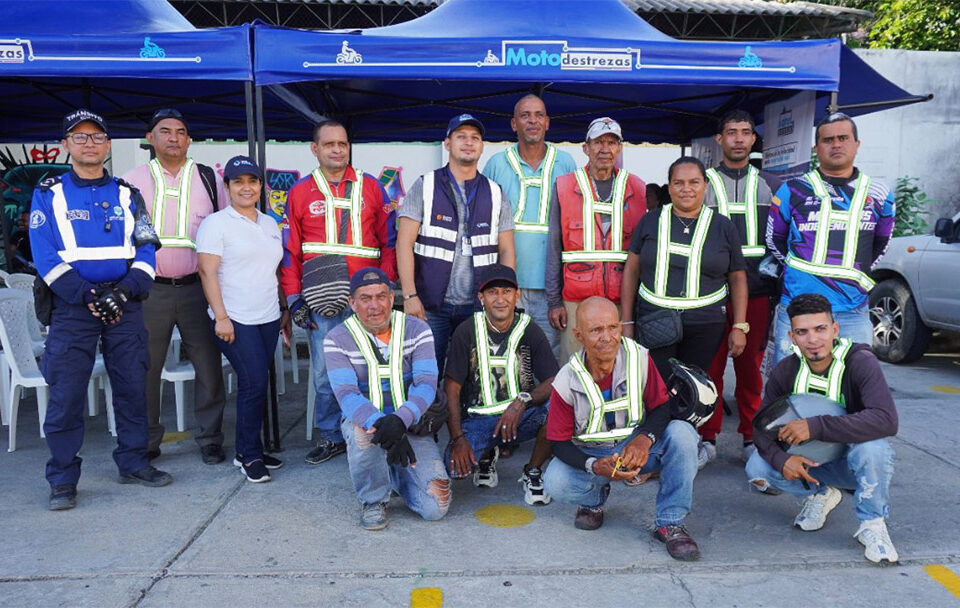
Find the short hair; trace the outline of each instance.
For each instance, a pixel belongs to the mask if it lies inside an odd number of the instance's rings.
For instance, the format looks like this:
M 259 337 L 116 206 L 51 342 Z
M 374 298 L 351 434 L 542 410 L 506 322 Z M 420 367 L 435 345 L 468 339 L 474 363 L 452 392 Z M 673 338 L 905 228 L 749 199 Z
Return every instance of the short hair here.
M 802 293 L 793 298 L 787 308 L 787 314 L 790 319 L 800 315 L 827 313 L 831 320 L 833 321 L 832 306 L 828 299 L 822 295 L 815 293 Z
M 676 167 L 685 164 L 691 164 L 696 166 L 699 170 L 702 176 L 706 181 L 706 169 L 703 163 L 695 157 L 689 156 L 682 156 L 671 164 L 668 170 L 668 185 L 672 180 L 672 176 Z
M 850 116 L 842 112 L 834 112 L 821 119 L 817 124 L 815 130 L 815 144 L 819 144 L 819 135 L 821 127 L 828 124 L 845 121 L 850 123 L 852 127 L 853 135 L 855 141 L 859 141 L 858 134 L 858 130 L 856 124 Z
M 346 129 L 346 127 L 340 122 L 336 120 L 332 119 L 326 119 L 317 123 L 314 128 L 313 133 L 313 140 L 311 141 L 318 142 L 319 140 L 319 135 L 322 128 L 327 127 L 340 127 Z
M 517 109 L 521 102 L 527 99 L 536 99 L 543 103 L 545 108 L 545 103 L 540 95 L 533 93 L 527 93 L 518 99 L 514 106 L 512 116 L 516 114 Z
M 750 124 L 752 130 L 756 130 L 756 125 L 752 116 L 746 111 L 739 109 L 735 109 L 725 113 L 720 119 L 717 124 L 717 133 L 722 134 L 726 125 L 733 122 L 746 122 Z

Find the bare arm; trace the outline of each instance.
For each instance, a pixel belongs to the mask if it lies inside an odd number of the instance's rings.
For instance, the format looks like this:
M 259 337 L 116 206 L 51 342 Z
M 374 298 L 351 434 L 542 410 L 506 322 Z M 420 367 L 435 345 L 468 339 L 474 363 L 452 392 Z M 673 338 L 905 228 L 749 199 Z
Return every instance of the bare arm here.
M 635 301 L 639 286 L 640 268 L 640 258 L 638 254 L 630 252 L 624 265 L 623 272 L 620 297 L 621 303 L 621 318 L 623 335 L 631 338 L 635 337 L 634 315 Z
M 396 252 L 398 271 L 403 296 L 416 293 L 416 287 L 414 277 L 414 259 L 413 246 L 420 229 L 420 222 L 406 217 L 400 217 L 399 221 L 396 246 Z M 418 298 L 404 299 L 404 312 L 425 320 L 425 314 L 422 303 Z
M 214 254 L 198 253 L 198 269 L 204 294 L 215 318 L 215 325 L 214 330 L 217 337 L 229 343 L 234 341 L 234 330 L 224 304 L 217 274 L 221 261 L 221 257 Z
M 513 230 L 499 232 L 498 241 L 498 260 L 500 264 L 508 266 L 514 270 L 516 267 L 516 263 Z
M 727 278 L 731 293 L 730 302 L 734 323 L 742 323 L 746 321 L 746 315 L 748 296 L 747 278 L 745 270 L 738 270 L 728 273 Z M 731 357 L 738 357 L 746 347 L 746 334 L 738 328 L 732 328 L 728 338 L 728 347 Z M 759 332 L 762 328 L 756 328 Z

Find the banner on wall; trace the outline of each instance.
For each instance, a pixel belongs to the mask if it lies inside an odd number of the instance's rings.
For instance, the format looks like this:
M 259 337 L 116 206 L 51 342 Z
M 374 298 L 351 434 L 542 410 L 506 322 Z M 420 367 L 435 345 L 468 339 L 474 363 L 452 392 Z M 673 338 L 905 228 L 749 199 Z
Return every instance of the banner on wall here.
M 717 167 L 722 159 L 722 151 L 714 136 L 691 139 L 691 155 L 701 161 L 705 167 Z
M 801 175 L 809 170 L 812 152 L 815 105 L 815 94 L 811 91 L 804 91 L 784 100 L 768 104 L 765 108 L 764 115 L 763 168 L 785 179 Z

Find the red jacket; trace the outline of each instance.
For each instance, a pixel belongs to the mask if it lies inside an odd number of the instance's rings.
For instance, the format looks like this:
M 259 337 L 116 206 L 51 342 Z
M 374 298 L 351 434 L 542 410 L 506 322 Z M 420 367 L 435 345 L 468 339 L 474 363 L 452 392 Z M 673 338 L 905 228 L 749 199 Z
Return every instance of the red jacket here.
M 302 267 L 304 262 L 319 254 L 303 253 L 301 245 L 305 242 L 326 242 L 325 199 L 311 174 L 293 186 L 288 195 L 284 222 L 289 226 L 289 235 L 285 246 L 288 256 L 288 263 L 281 268 L 280 283 L 286 296 L 301 294 Z M 394 281 L 397 277 L 395 250 L 388 245 L 388 231 L 387 224 L 390 202 L 378 180 L 365 173 L 363 183 L 361 214 L 362 246 L 380 249 L 380 260 L 362 257 L 346 256 L 349 275 L 362 268 L 369 266 L 378 266 Z M 331 190 L 336 197 L 344 197 L 347 182 L 356 182 L 356 173 L 352 167 L 347 167 L 343 179 L 335 186 L 330 182 Z M 346 243 L 353 244 L 348 210 L 340 210 L 348 224 Z
M 562 299 L 577 303 L 591 296 L 603 296 L 618 304 L 620 300 L 620 291 L 624 264 L 619 262 L 572 262 L 563 264 L 563 278 Z M 557 178 L 555 186 L 559 204 L 562 244 L 562 252 L 583 251 L 583 196 L 573 172 Z M 612 247 L 610 229 L 605 239 L 601 237 L 601 223 L 597 213 L 593 219 L 596 244 L 602 243 L 605 250 L 617 249 L 626 252 L 633 232 L 639 221 L 646 211 L 645 184 L 637 175 L 629 174 L 627 179 L 624 202 L 622 243 Z

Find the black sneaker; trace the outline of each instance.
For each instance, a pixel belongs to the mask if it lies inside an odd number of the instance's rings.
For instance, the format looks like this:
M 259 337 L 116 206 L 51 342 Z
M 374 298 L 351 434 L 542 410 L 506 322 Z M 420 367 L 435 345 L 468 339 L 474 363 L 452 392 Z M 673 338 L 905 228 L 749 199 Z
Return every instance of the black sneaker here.
M 531 467 L 525 464 L 523 473 L 521 477 L 518 481 L 522 484 L 524 491 L 524 498 L 526 503 L 530 505 L 548 505 L 551 501 L 551 497 L 545 493 L 542 481 L 542 470 L 538 467 Z
M 148 449 L 147 454 L 148 460 L 152 461 L 153 460 L 157 458 L 161 455 L 161 450 L 158 448 L 159 449 L 149 450 Z
M 245 464 L 241 464 L 240 469 L 242 473 L 246 476 L 247 480 L 253 483 L 258 483 L 269 482 L 271 479 L 263 460 L 257 459 Z
M 174 480 L 168 473 L 161 471 L 150 465 L 130 474 L 120 474 L 118 481 L 122 484 L 138 484 L 150 487 L 159 487 L 169 485 Z
M 225 460 L 225 455 L 221 445 L 213 444 L 209 444 L 207 445 L 201 446 L 200 450 L 202 459 L 205 464 L 210 465 L 219 464 Z
M 50 492 L 48 509 L 54 511 L 71 509 L 76 506 L 76 498 L 77 492 L 75 484 L 63 484 L 52 487 Z
M 272 470 L 281 468 L 285 465 L 283 461 L 268 454 L 264 453 L 261 458 L 266 468 Z M 234 466 L 240 467 L 242 466 L 241 457 L 240 455 L 236 455 L 233 461 Z
M 325 439 L 319 439 L 315 448 L 308 452 L 305 458 L 305 462 L 310 465 L 315 465 L 320 464 L 336 456 L 346 452 L 346 442 L 339 442 L 335 443 Z

